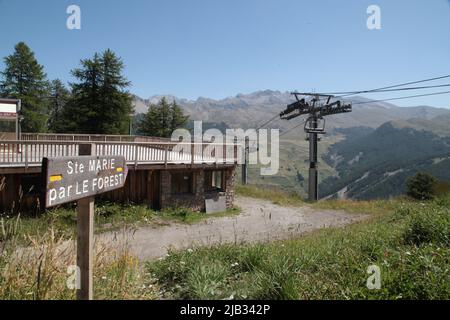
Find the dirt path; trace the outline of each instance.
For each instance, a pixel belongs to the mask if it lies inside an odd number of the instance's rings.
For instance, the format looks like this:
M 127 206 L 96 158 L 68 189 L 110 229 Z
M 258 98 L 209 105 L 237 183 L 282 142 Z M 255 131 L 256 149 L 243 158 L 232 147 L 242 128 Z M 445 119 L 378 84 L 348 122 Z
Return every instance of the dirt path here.
M 301 207 L 283 207 L 264 200 L 250 198 L 238 197 L 236 203 L 242 210 L 241 215 L 229 217 L 211 218 L 196 224 L 188 225 L 176 223 L 160 227 L 143 227 L 136 230 L 125 230 L 97 235 L 97 241 L 113 245 L 126 245 L 132 253 L 142 260 L 147 260 L 165 256 L 168 248 L 185 249 L 199 245 L 208 245 L 224 243 L 242 243 L 285 239 L 321 228 L 342 226 L 368 218 L 364 215 L 350 214 L 342 211 L 324 210 L 315 210 L 307 206 Z

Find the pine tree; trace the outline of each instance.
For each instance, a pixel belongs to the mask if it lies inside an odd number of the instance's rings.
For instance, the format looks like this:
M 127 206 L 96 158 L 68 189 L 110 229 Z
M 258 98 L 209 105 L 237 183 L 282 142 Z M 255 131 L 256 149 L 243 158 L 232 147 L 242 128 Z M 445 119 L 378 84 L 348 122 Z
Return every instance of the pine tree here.
M 98 115 L 100 115 L 100 132 L 107 134 L 124 134 L 128 133 L 131 119 L 131 115 L 133 111 L 131 95 L 123 90 L 132 84 L 121 74 L 124 67 L 122 60 L 115 55 L 115 53 L 108 49 L 101 55 L 102 75 L 102 85 L 100 90 L 101 104 L 101 110 L 98 110 Z
M 152 103 L 149 107 L 148 111 L 144 114 L 144 116 L 138 126 L 138 130 L 139 134 L 141 134 L 149 136 L 163 136 L 159 116 L 160 115 L 158 106 Z
M 0 92 L 2 97 L 7 98 L 22 99 L 22 110 L 23 120 L 21 124 L 21 128 L 23 132 L 45 132 L 48 116 L 48 108 L 46 96 L 48 95 L 49 85 L 47 81 L 43 66 L 39 64 L 30 48 L 23 42 L 19 42 L 15 47 L 14 53 L 4 58 L 5 70 L 1 72 L 2 78 L 0 85 Z
M 49 131 L 57 133 L 62 131 L 60 128 L 61 124 L 61 116 L 63 109 L 68 101 L 70 97 L 70 93 L 64 85 L 59 79 L 51 81 L 50 87 L 49 110 L 49 116 L 48 125 Z
M 71 98 L 64 107 L 59 124 L 60 133 L 91 133 L 96 126 L 98 105 L 100 104 L 99 95 L 99 89 L 101 81 L 101 65 L 99 55 L 95 53 L 93 59 L 85 59 L 81 60 L 81 67 L 71 71 L 72 75 L 80 82 L 71 84 Z
M 182 110 L 175 101 L 171 104 L 168 103 L 166 98 L 164 97 L 156 104 L 151 104 L 139 125 L 139 133 L 144 135 L 169 138 L 174 130 L 184 126 L 187 122 L 189 117 L 184 115 Z
M 176 102 L 175 100 L 174 100 L 171 106 L 171 118 L 172 116 L 171 123 L 171 130 L 172 132 L 177 129 L 186 126 L 187 122 L 188 122 L 189 116 L 185 116 L 181 108 Z
M 72 71 L 73 75 L 79 82 L 71 84 L 72 90 L 72 97 L 66 105 L 62 117 L 62 128 L 63 132 L 78 133 L 113 134 L 127 134 L 133 110 L 131 95 L 125 90 L 130 84 L 121 73 L 124 66 L 122 60 L 115 55 L 111 50 L 107 50 L 100 54 L 96 53 L 92 59 L 81 60 L 81 67 Z
M 167 138 L 171 136 L 171 123 L 172 119 L 171 116 L 171 109 L 170 105 L 165 97 L 163 97 L 160 102 L 159 105 L 160 130 L 161 131 L 160 135 L 161 137 L 165 137 Z

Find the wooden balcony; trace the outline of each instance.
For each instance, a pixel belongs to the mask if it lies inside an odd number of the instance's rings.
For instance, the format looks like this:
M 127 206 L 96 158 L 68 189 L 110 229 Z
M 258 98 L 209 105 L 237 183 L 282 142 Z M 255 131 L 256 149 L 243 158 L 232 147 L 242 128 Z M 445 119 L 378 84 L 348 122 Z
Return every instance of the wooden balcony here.
M 185 166 L 222 165 L 235 165 L 238 161 L 238 149 L 242 147 L 237 144 L 195 143 L 188 142 L 184 143 L 175 142 L 165 139 L 151 137 L 131 136 L 85 135 L 35 134 L 21 134 L 22 140 L 0 140 L 0 173 L 17 173 L 30 171 L 39 172 L 43 157 L 67 157 L 78 156 L 79 146 L 83 144 L 95 144 L 96 155 L 121 155 L 125 156 L 128 166 L 134 169 L 151 169 L 151 167 Z

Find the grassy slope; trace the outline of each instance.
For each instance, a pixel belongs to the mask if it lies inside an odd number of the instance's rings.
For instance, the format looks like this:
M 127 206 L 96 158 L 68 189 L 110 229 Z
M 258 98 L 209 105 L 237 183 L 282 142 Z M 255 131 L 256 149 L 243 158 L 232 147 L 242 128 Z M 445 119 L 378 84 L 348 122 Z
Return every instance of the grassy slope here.
M 316 207 L 325 207 L 373 214 L 373 220 L 339 229 L 324 229 L 298 239 L 264 244 L 238 246 L 228 245 L 177 252 L 173 252 L 165 259 L 147 264 L 147 270 L 158 279 L 158 285 L 163 288 L 164 297 L 195 299 L 249 298 L 260 299 L 450 299 L 449 267 L 450 197 L 444 200 L 422 203 L 401 199 L 386 201 L 335 201 L 318 203 Z M 366 287 L 367 269 L 371 265 L 377 265 L 381 270 L 381 290 L 370 290 Z M 277 201 L 277 196 L 269 198 Z
M 262 199 L 269 200 L 276 204 L 284 206 L 299 206 L 304 205 L 303 201 L 297 194 L 293 193 L 289 193 L 283 192 L 280 188 L 274 187 L 266 187 L 264 188 L 260 187 L 256 187 L 252 185 L 238 185 L 236 188 L 236 193 L 242 196 Z
M 391 299 L 409 298 L 414 299 L 450 299 L 449 272 L 450 197 L 444 199 L 423 203 L 400 199 L 385 201 L 324 201 L 313 206 L 373 214 L 373 220 L 339 229 L 323 229 L 296 239 L 263 244 L 238 246 L 229 245 L 174 252 L 163 259 L 142 265 L 122 248 L 97 248 L 95 267 L 95 295 L 96 299 L 221 298 L 307 299 L 370 299 L 374 298 Z M 67 288 L 67 267 L 74 263 L 75 251 L 60 252 L 56 249 L 62 242 L 54 233 L 58 225 L 51 219 L 46 231 L 29 237 L 30 247 L 36 252 L 36 256 L 25 255 L 19 258 L 11 254 L 11 246 L 4 246 L 6 242 L 0 242 L 0 299 L 74 299 L 74 291 Z M 240 194 L 267 199 L 282 205 L 305 205 L 297 197 L 270 190 L 256 190 L 250 187 L 237 189 Z M 381 290 L 369 290 L 366 286 L 368 266 L 373 264 L 381 267 Z M 116 213 L 103 218 L 110 222 Z M 11 219 L 5 230 L 15 225 Z M 141 210 L 138 206 L 128 210 Z M 128 221 L 134 221 L 132 213 Z

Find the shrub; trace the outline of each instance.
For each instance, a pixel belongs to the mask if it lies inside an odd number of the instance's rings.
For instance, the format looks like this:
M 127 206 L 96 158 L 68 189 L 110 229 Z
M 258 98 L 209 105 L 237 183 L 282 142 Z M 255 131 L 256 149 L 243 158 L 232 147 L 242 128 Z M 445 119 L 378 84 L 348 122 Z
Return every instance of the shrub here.
M 422 200 L 426 200 L 433 199 L 436 195 L 436 187 L 437 181 L 434 177 L 427 173 L 420 172 L 407 180 L 407 195 L 415 199 Z
M 382 283 L 381 298 L 400 299 L 448 299 L 450 292 L 450 283 L 448 280 L 448 276 L 449 251 L 448 247 L 443 247 L 432 244 L 427 244 L 420 247 L 403 247 L 391 252 L 392 254 L 389 260 L 389 265 L 384 267 L 384 271 L 382 275 Z
M 416 210 L 411 213 L 406 231 L 404 233 L 404 239 L 407 244 L 420 245 L 427 243 L 432 243 L 448 245 L 450 237 L 450 215 L 448 209 L 445 207 L 434 206 L 421 210 Z
M 249 296 L 253 299 L 281 300 L 294 299 L 299 299 L 298 279 L 298 275 L 296 271 L 295 264 L 292 258 L 288 256 L 283 256 L 278 256 L 268 257 L 261 266 L 255 270 L 254 281 L 254 285 Z
M 230 272 L 230 267 L 220 261 L 204 261 L 204 263 L 194 265 L 188 272 L 186 276 L 186 288 L 190 298 L 197 299 L 213 299 L 224 298 L 223 293 L 223 288 L 226 282 L 225 280 Z

